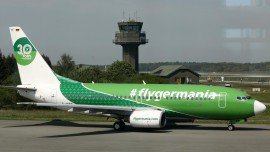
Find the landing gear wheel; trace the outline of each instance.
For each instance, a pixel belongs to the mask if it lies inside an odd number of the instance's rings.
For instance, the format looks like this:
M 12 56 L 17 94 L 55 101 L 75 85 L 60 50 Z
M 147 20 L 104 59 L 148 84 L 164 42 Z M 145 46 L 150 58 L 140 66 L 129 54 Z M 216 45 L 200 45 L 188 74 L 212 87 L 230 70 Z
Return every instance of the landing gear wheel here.
M 228 130 L 230 131 L 234 131 L 235 130 L 235 126 L 233 125 L 228 125 Z
M 114 130 L 118 131 L 126 129 L 125 128 L 125 123 L 122 121 L 118 121 L 114 123 L 113 126 Z

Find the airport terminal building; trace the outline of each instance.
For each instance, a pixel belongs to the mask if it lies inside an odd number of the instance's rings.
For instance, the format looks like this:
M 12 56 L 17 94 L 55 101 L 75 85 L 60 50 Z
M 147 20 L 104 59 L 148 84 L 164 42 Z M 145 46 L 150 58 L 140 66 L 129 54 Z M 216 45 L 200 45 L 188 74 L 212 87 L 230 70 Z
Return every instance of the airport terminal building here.
M 199 82 L 199 80 L 200 74 L 197 73 L 181 65 L 165 65 L 161 66 L 151 72 L 152 75 L 160 77 L 169 79 L 169 83 L 174 84 L 198 84 Z

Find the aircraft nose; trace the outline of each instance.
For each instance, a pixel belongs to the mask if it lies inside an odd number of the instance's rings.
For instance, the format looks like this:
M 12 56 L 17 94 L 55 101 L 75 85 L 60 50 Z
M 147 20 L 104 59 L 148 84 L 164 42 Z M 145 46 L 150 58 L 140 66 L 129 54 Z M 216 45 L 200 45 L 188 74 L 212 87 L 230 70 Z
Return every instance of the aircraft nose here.
M 255 100 L 254 105 L 254 111 L 255 115 L 257 115 L 261 113 L 266 110 L 266 106 L 262 103 L 257 100 Z

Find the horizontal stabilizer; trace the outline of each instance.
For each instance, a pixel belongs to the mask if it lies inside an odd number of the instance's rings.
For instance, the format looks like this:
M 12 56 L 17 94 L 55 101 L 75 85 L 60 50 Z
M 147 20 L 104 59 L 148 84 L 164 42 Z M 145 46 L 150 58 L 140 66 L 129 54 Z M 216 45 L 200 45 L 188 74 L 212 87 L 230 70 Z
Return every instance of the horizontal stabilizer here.
M 6 86 L 0 85 L 0 88 L 11 89 L 17 90 L 28 91 L 35 91 L 38 89 L 34 88 L 21 86 Z

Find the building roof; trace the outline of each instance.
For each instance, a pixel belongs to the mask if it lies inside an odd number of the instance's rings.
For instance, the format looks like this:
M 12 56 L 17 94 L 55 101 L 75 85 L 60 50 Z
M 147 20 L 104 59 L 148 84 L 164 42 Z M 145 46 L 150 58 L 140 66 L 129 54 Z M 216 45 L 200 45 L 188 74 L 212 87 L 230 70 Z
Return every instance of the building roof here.
M 198 76 L 200 76 L 199 74 L 189 69 L 182 65 L 165 65 L 161 66 L 151 72 L 152 75 L 160 76 L 165 77 L 167 77 L 175 72 L 180 70 L 183 71 L 181 70 L 185 70 L 189 71 Z

